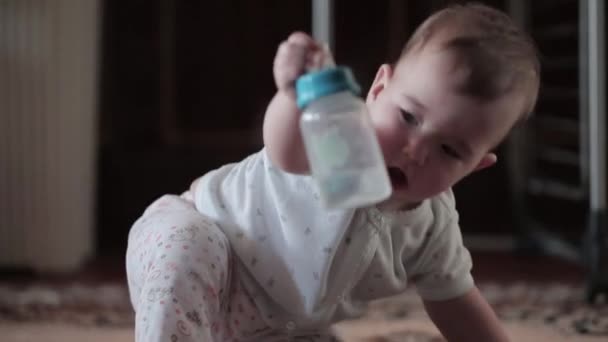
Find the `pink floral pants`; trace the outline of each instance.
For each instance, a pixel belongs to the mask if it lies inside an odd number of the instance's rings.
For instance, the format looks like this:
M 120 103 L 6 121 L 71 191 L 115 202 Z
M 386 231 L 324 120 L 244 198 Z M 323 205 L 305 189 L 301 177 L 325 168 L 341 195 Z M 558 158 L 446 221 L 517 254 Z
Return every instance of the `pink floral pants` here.
M 129 237 L 126 263 L 131 300 L 136 312 L 136 341 L 166 341 L 170 342 L 187 341 L 231 341 L 246 340 L 270 328 L 262 321 L 253 301 L 240 285 L 235 272 L 230 246 L 225 236 L 216 225 L 196 211 L 192 203 L 180 197 L 167 195 L 154 202 L 132 228 Z

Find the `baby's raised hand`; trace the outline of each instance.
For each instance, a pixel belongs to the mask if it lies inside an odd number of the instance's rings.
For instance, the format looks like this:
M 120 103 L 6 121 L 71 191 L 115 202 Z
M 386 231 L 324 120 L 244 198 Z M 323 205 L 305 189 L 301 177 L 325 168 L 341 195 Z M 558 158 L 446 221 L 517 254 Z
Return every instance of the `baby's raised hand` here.
M 279 91 L 282 91 L 295 98 L 295 82 L 299 76 L 305 73 L 308 69 L 320 66 L 323 51 L 322 46 L 315 41 L 312 37 L 302 32 L 295 32 L 288 37 L 288 39 L 280 44 L 274 60 L 273 71 L 275 83 Z

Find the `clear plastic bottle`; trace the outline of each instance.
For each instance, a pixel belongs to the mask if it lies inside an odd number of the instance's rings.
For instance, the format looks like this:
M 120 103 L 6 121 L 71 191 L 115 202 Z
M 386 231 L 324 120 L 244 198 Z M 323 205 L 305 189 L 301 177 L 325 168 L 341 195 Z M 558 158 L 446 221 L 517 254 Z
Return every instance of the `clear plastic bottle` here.
M 328 208 L 358 208 L 377 203 L 389 197 L 392 191 L 391 185 L 381 150 L 369 118 L 366 105 L 358 96 L 360 89 L 355 80 L 350 69 L 346 67 L 330 67 L 319 71 L 311 72 L 300 77 L 296 83 L 298 106 L 303 109 L 300 121 L 300 127 L 311 172 L 317 184 L 322 203 Z

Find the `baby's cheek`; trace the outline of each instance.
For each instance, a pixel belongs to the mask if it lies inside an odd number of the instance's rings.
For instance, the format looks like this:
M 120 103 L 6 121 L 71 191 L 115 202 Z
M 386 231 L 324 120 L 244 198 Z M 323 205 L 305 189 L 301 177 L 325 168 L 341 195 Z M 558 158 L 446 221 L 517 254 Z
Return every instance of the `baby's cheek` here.
M 392 130 L 388 129 L 390 130 L 377 131 L 378 140 L 382 150 L 384 157 L 387 162 L 399 156 L 404 148 L 403 137 Z
M 416 172 L 418 176 L 413 186 L 418 190 L 416 194 L 424 199 L 432 197 L 446 190 L 453 185 L 452 182 L 451 177 L 441 172 L 440 169 L 434 168 L 429 168 L 424 171 L 420 172 Z
M 396 156 L 403 148 L 404 142 L 406 141 L 403 130 L 399 127 L 399 123 L 391 113 L 391 112 L 388 108 L 372 107 L 374 110 L 371 115 L 371 120 L 385 159 L 388 161 Z

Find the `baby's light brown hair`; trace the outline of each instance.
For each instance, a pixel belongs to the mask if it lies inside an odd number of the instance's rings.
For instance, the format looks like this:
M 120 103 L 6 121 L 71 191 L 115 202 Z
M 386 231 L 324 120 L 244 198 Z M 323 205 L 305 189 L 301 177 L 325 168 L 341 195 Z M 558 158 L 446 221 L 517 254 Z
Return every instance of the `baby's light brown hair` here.
M 523 122 L 530 116 L 536 104 L 540 83 L 540 65 L 537 50 L 533 41 L 509 16 L 499 10 L 477 3 L 451 5 L 435 13 L 425 20 L 413 34 L 403 50 L 400 60 L 409 54 L 420 50 L 430 43 L 437 44 L 455 55 L 455 68 L 465 67 L 468 71 L 466 79 L 457 89 L 461 93 L 485 100 L 491 100 L 506 94 L 514 94 L 524 97 L 524 104 L 517 123 Z

